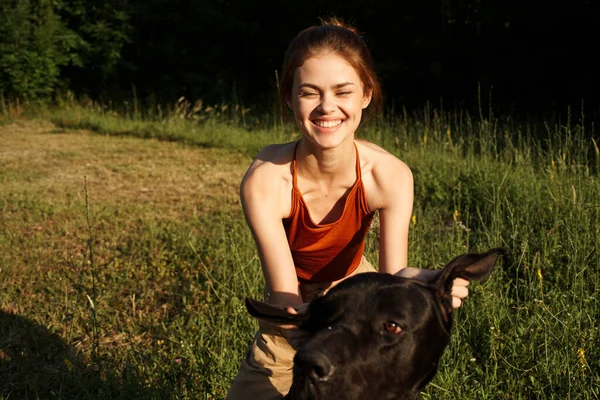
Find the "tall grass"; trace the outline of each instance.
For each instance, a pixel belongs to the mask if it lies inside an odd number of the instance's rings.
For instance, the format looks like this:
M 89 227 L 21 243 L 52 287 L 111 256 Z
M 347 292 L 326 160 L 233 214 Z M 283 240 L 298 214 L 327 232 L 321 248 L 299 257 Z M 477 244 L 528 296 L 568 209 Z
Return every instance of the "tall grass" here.
M 568 108 L 564 118 L 554 118 L 554 122 L 538 121 L 526 124 L 504 117 L 496 117 L 491 108 L 485 112 L 481 107 L 475 116 L 464 110 L 443 110 L 427 105 L 422 111 L 409 113 L 405 109 L 369 122 L 361 131 L 359 136 L 378 144 L 391 151 L 399 151 L 403 148 L 442 149 L 456 156 L 467 157 L 489 157 L 509 163 L 519 163 L 536 168 L 547 168 L 549 164 L 557 168 L 581 169 L 585 174 L 597 174 L 600 166 L 599 137 L 594 122 L 585 121 L 585 115 L 573 116 Z M 175 104 L 164 106 L 158 104 L 141 109 L 138 100 L 116 106 L 87 101 L 82 102 L 68 96 L 57 103 L 58 107 L 36 108 L 34 113 L 30 107 L 21 112 L 30 117 L 36 115 L 67 129 L 86 129 L 109 135 L 124 135 L 180 142 L 201 146 L 231 148 L 253 156 L 264 145 L 292 140 L 299 136 L 289 117 L 285 123 L 279 114 L 255 114 L 252 109 L 238 105 L 219 104 L 207 105 L 198 100 L 194 104 L 182 97 Z
M 600 194 L 598 134 L 581 118 L 553 124 L 527 125 L 495 118 L 489 111 L 478 115 L 427 108 L 418 114 L 401 113 L 393 118 L 380 119 L 362 129 L 359 136 L 379 144 L 405 161 L 415 175 L 415 202 L 409 244 L 409 265 L 438 268 L 460 253 L 502 246 L 510 251 L 486 284 L 472 284 L 470 297 L 457 313 L 454 334 L 438 374 L 422 398 L 432 399 L 600 399 Z M 38 281 L 26 264 L 47 265 L 61 261 L 44 253 L 21 262 L 20 256 L 39 246 L 57 246 L 58 231 L 37 235 L 23 234 L 23 227 L 50 219 L 78 221 L 83 238 L 86 224 L 81 218 L 81 201 L 60 202 L 52 197 L 45 197 L 43 188 L 19 191 L 17 183 L 33 179 L 34 172 L 21 172 L 7 164 L 0 177 L 11 189 L 1 193 L 0 266 L 7 279 L 0 286 L 0 319 L 31 332 L 30 325 L 40 325 L 49 333 L 31 336 L 62 346 L 45 358 L 59 356 L 52 380 L 39 376 L 36 382 L 25 370 L 49 364 L 34 356 L 18 363 L 7 354 L 17 341 L 6 328 L 0 347 L 0 398 L 223 398 L 257 325 L 244 311 L 244 297 L 261 298 L 263 282 L 255 246 L 236 202 L 222 205 L 207 212 L 183 211 L 167 219 L 162 215 L 171 205 L 130 202 L 116 204 L 105 197 L 90 193 L 93 244 L 99 268 L 95 277 L 100 293 L 95 303 L 99 342 L 98 369 L 91 362 L 94 351 L 89 300 L 73 287 L 73 280 L 48 271 L 46 280 Z M 207 148 L 225 148 L 251 156 L 264 145 L 298 138 L 292 127 L 281 125 L 277 118 L 253 121 L 250 112 L 219 110 L 182 102 L 161 114 L 137 111 L 135 105 L 124 111 L 97 105 L 63 104 L 60 108 L 43 110 L 36 118 L 52 121 L 56 131 L 86 129 L 107 136 L 132 136 L 184 143 Z M 367 240 L 367 258 L 377 262 L 377 220 Z M 25 297 L 44 283 L 43 305 Z M 24 274 L 36 283 L 24 286 L 17 274 Z M 240 174 L 248 164 L 239 165 Z M 91 276 L 81 278 L 91 284 Z M 76 304 L 72 309 L 60 304 Z

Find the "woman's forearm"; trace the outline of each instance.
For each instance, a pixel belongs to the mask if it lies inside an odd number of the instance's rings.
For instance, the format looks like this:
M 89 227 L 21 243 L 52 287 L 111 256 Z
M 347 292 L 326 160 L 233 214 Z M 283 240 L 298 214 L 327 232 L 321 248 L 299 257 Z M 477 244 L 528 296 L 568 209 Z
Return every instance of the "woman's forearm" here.
M 432 270 L 410 267 L 406 267 L 395 273 L 396 276 L 413 279 L 416 279 L 425 282 L 429 282 L 433 279 L 438 275 L 440 271 L 436 270 Z

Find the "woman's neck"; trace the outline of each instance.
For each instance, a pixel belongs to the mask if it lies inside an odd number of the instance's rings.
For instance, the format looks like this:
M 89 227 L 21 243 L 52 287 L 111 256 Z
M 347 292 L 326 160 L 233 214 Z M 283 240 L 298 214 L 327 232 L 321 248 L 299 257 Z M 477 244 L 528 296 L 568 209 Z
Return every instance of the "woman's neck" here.
M 356 157 L 354 140 L 350 139 L 333 148 L 324 150 L 315 146 L 306 139 L 301 139 L 296 154 L 297 169 L 306 178 L 313 181 L 325 183 L 329 183 L 349 175 L 354 175 L 354 166 L 356 162 Z

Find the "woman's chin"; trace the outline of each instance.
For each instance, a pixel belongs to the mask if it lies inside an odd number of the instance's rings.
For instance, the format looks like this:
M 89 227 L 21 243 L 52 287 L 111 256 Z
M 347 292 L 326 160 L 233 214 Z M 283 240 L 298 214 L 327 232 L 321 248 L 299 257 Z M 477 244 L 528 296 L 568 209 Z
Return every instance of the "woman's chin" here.
M 321 149 L 325 150 L 335 148 L 341 145 L 349 140 L 352 141 L 353 135 L 347 133 L 341 130 L 333 131 L 314 130 L 307 135 L 305 134 L 310 141 Z

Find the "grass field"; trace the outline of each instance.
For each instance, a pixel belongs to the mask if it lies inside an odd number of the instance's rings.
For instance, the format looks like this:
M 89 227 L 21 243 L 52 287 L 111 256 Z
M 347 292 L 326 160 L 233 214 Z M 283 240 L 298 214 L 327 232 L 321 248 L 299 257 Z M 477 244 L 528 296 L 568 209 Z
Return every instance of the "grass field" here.
M 83 108 L 67 107 L 31 117 L 2 117 L 0 127 L 0 399 L 223 399 L 256 326 L 242 306 L 245 296 L 259 298 L 263 283 L 254 244 L 242 216 L 237 195 L 239 181 L 257 149 L 271 141 L 288 141 L 297 137 L 289 127 L 207 119 L 201 123 L 188 116 L 176 119 L 123 116 Z M 439 372 L 422 399 L 600 399 L 600 193 L 598 135 L 571 124 L 550 126 L 544 136 L 527 126 L 497 124 L 494 120 L 429 112 L 422 119 L 407 116 L 371 127 L 361 134 L 385 147 L 408 163 L 415 175 L 415 205 L 410 237 L 409 265 L 438 268 L 460 253 L 502 246 L 510 251 L 486 284 L 472 284 L 470 298 L 457 313 L 453 340 L 443 358 Z M 367 257 L 376 264 L 377 220 L 367 242 Z

